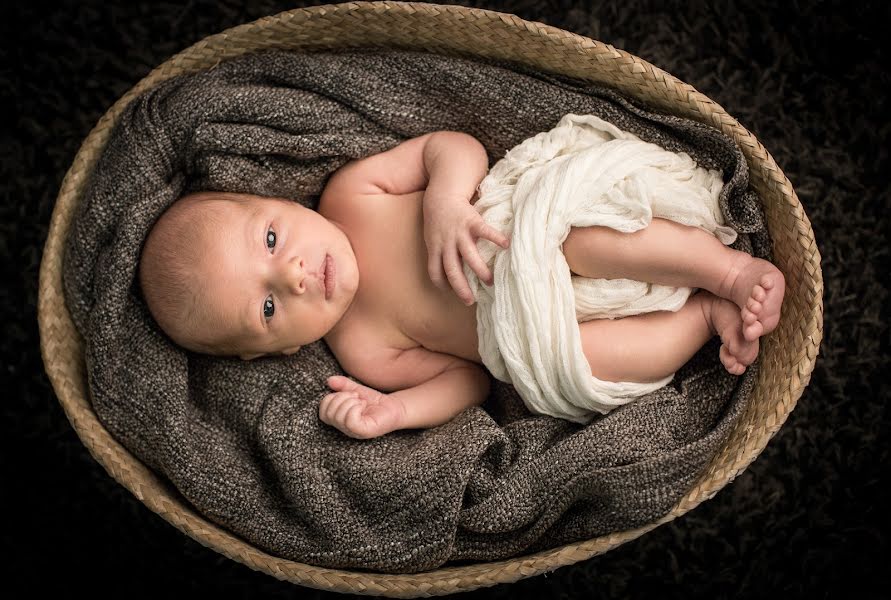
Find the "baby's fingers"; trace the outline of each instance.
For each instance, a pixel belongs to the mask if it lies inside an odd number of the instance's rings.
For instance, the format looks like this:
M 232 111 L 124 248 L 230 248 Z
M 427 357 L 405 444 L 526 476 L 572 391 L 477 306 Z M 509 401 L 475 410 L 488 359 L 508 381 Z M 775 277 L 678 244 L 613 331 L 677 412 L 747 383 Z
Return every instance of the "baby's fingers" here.
M 479 254 L 475 243 L 469 239 L 464 239 L 459 242 L 462 256 L 464 260 L 481 280 L 492 286 L 493 280 L 492 273 Z
M 434 285 L 440 288 L 444 288 L 445 286 L 446 279 L 442 264 L 442 254 L 437 250 L 431 250 L 428 245 L 428 274 Z
M 327 383 L 330 389 L 337 391 L 346 391 L 355 390 L 359 387 L 358 383 L 344 376 L 335 375 L 327 378 Z
M 349 436 L 359 439 L 364 439 L 368 438 L 369 425 L 367 417 L 364 416 L 364 406 L 357 404 L 350 408 L 345 415 L 343 423 L 345 431 Z
M 481 237 L 490 241 L 504 248 L 508 248 L 510 242 L 508 237 L 481 219 L 473 224 L 471 228 L 471 233 L 477 237 Z
M 448 280 L 455 292 L 464 303 L 469 306 L 475 301 L 464 273 L 461 260 L 456 249 L 452 248 L 449 252 L 445 253 L 443 261 L 445 272 Z
M 347 413 L 356 406 L 361 406 L 365 404 L 363 403 L 357 394 L 350 393 L 350 395 L 340 404 L 338 406 L 334 413 L 333 417 L 335 423 L 341 424 L 345 423 Z
M 336 392 L 338 393 L 329 394 L 322 399 L 319 409 L 319 416 L 322 421 L 328 424 L 334 424 L 335 417 L 338 410 L 341 406 L 351 398 L 356 398 L 355 392 Z

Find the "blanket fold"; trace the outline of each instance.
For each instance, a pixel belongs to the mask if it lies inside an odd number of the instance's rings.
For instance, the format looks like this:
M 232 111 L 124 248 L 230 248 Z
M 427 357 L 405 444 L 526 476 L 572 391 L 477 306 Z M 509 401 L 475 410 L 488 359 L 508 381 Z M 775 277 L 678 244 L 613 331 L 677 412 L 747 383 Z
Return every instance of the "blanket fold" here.
M 720 171 L 725 181 L 718 200 L 725 223 L 741 234 L 733 246 L 766 258 L 768 243 L 757 198 L 749 191 L 745 158 L 731 140 L 705 125 L 646 110 L 610 90 L 511 64 L 398 50 L 360 49 L 309 53 L 274 51 L 242 56 L 201 72 L 168 79 L 134 100 L 121 115 L 88 182 L 67 238 L 63 275 L 67 306 L 84 341 L 91 402 L 105 428 L 203 515 L 259 549 L 284 558 L 325 567 L 411 573 L 458 561 L 496 560 L 643 525 L 667 513 L 694 482 L 728 435 L 747 402 L 757 368 L 736 379 L 721 368 L 716 344 L 710 343 L 666 386 L 583 426 L 563 420 L 529 414 L 513 387 L 496 380 L 487 402 L 434 429 L 401 431 L 372 440 L 353 440 L 318 420 L 318 405 L 327 391 L 325 377 L 344 373 L 323 341 L 305 346 L 295 356 L 246 361 L 198 356 L 175 347 L 155 326 L 139 294 L 136 275 L 139 252 L 149 228 L 167 206 L 191 190 L 222 190 L 285 197 L 314 209 L 327 178 L 345 162 L 389 149 L 401 141 L 436 130 L 464 131 L 483 142 L 492 164 L 524 140 L 553 128 L 565 114 L 593 115 L 669 151 L 687 153 L 699 166 Z
M 654 311 L 678 311 L 694 290 L 623 279 L 590 279 L 572 274 L 560 248 L 573 227 L 603 226 L 627 233 L 644 229 L 655 216 L 703 229 L 728 246 L 736 240 L 738 234 L 724 223 L 718 201 L 724 183 L 720 172 L 701 168 L 687 154 L 669 152 L 592 115 L 565 115 L 552 130 L 540 133 L 507 152 L 480 183 L 476 207 L 487 223 L 512 238 L 511 246 L 505 250 L 484 239 L 477 242 L 480 255 L 493 274 L 495 285 L 486 287 L 468 265 L 463 269 L 477 302 L 479 354 L 494 377 L 513 384 L 531 412 L 587 423 L 597 414 L 605 413 L 665 386 L 674 375 L 647 383 L 605 381 L 591 376 L 577 323 L 596 318 L 614 318 Z

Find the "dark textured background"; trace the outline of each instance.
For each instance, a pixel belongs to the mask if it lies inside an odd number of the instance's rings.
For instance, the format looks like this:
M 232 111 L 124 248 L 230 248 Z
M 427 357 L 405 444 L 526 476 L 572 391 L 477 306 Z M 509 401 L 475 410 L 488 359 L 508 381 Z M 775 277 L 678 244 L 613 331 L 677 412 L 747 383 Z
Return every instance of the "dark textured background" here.
M 536 578 L 467 593 L 464 597 L 836 598 L 848 589 L 860 597 L 887 597 L 889 557 L 887 466 L 889 455 L 889 352 L 888 301 L 889 183 L 888 52 L 883 49 L 891 14 L 886 2 L 701 2 L 488 0 L 461 4 L 512 13 L 605 41 L 656 64 L 714 99 L 758 137 L 792 181 L 811 220 L 823 259 L 825 318 L 824 340 L 812 380 L 794 412 L 757 461 L 713 499 L 673 522 L 601 556 Z M 95 462 L 72 429 L 45 376 L 39 352 L 36 319 L 37 274 L 47 226 L 61 181 L 83 139 L 110 105 L 158 64 L 207 35 L 271 14 L 320 2 L 203 0 L 152 3 L 31 1 L 8 6 L 0 20 L 0 91 L 7 107 L 0 134 L 0 250 L 5 282 L 0 292 L 3 407 L 0 493 L 3 509 L 3 584 L 14 589 L 92 593 L 98 598 L 219 594 L 223 597 L 339 597 L 275 580 L 202 547 L 147 509 Z

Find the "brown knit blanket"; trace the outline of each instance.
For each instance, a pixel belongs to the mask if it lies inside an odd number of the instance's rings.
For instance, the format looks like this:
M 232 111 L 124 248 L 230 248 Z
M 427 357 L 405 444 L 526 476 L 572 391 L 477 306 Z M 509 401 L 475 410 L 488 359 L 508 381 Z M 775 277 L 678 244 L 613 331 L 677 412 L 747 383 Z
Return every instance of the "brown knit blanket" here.
M 667 513 L 687 491 L 725 439 L 748 400 L 757 368 L 737 379 L 719 365 L 717 337 L 680 370 L 671 384 L 586 426 L 529 414 L 511 387 L 495 380 L 489 400 L 435 429 L 399 431 L 373 440 L 355 440 L 320 422 L 317 411 L 330 374 L 344 374 L 323 341 L 305 347 L 294 356 L 249 361 L 201 357 L 176 348 L 157 328 L 140 298 L 135 276 L 140 247 L 152 223 L 169 204 L 189 190 L 212 189 L 284 196 L 314 208 L 328 176 L 346 161 L 388 149 L 405 139 L 443 128 L 471 133 L 487 147 L 491 165 L 522 140 L 553 127 L 565 113 L 594 114 L 665 148 L 689 153 L 700 165 L 721 170 L 727 182 L 722 198 L 724 217 L 741 235 L 734 247 L 768 259 L 768 240 L 757 199 L 749 189 L 745 158 L 731 140 L 708 126 L 642 109 L 611 91 L 506 64 L 403 51 L 369 50 L 310 54 L 271 52 L 240 57 L 198 74 L 171 79 L 133 101 L 122 116 L 92 176 L 67 241 L 64 276 L 67 303 L 85 344 L 90 389 L 97 416 L 115 438 L 175 487 L 200 513 L 261 549 L 285 558 L 326 567 L 409 573 L 435 568 L 448 562 L 503 559 L 650 523 Z

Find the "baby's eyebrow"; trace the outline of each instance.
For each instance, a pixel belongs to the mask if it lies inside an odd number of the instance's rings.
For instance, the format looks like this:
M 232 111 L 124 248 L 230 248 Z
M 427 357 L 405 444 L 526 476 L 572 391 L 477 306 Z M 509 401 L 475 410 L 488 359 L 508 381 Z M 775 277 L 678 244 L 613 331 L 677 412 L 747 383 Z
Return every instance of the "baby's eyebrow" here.
M 246 220 L 245 237 L 246 248 L 249 250 L 250 254 L 254 254 L 256 251 L 257 238 L 256 234 L 259 229 L 262 228 L 262 223 L 259 222 L 260 211 L 253 207 L 249 212 Z M 263 236 L 258 239 L 263 240 Z M 265 232 L 259 232 L 262 234 Z
M 263 222 L 260 218 L 262 213 L 259 207 L 253 206 L 249 212 L 245 227 L 245 242 L 246 256 L 250 259 L 251 257 L 262 256 L 263 246 L 258 247 L 258 240 L 261 244 L 265 238 L 265 232 L 261 231 L 263 227 Z M 265 298 L 260 299 L 260 306 L 253 307 L 257 303 L 253 295 L 253 290 L 248 290 L 247 297 L 243 307 L 239 312 L 239 324 L 243 331 L 252 335 L 256 334 L 257 329 L 253 324 L 255 319 L 259 319 L 260 326 L 264 327 L 262 304 Z
M 264 331 L 265 325 L 263 315 L 263 300 L 257 302 L 251 293 L 246 295 L 246 299 L 242 304 L 241 308 L 236 308 L 237 326 L 243 338 L 252 339 L 257 337 L 259 332 Z

